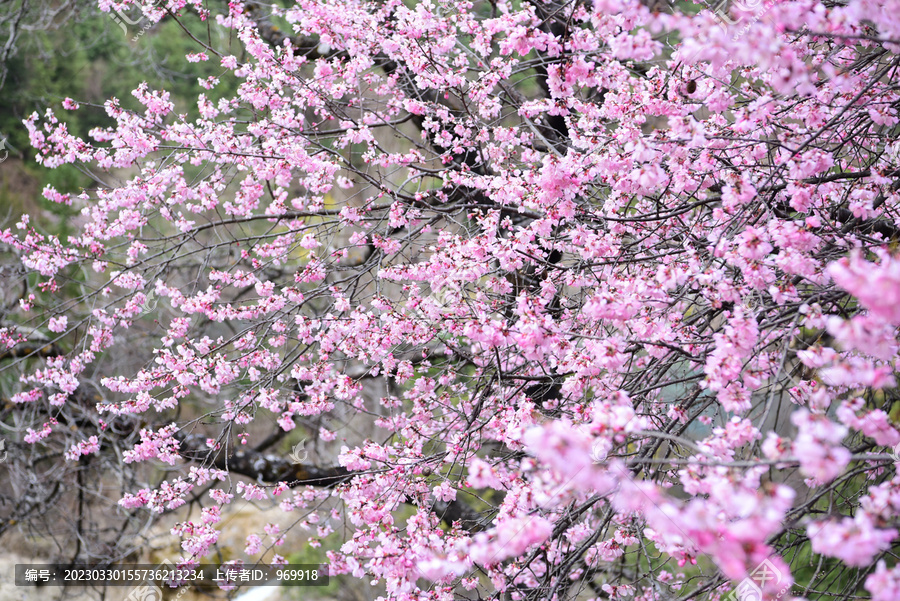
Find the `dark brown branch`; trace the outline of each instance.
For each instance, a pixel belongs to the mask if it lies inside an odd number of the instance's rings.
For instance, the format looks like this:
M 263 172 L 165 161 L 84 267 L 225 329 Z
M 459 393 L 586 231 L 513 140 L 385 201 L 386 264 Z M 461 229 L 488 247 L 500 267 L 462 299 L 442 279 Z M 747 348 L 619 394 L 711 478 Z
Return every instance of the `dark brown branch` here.
M 57 357 L 63 355 L 64 351 L 55 344 L 42 343 L 42 344 L 31 343 L 17 345 L 12 348 L 0 353 L 0 361 L 11 359 L 15 359 L 29 357 Z
M 217 468 L 269 483 L 286 482 L 292 487 L 306 485 L 330 488 L 350 479 L 354 475 L 343 467 L 320 467 L 307 464 L 296 464 L 286 458 L 270 453 L 263 453 L 251 450 L 238 450 L 229 455 L 221 452 L 214 452 L 206 446 L 205 439 L 198 435 L 180 437 L 180 453 L 186 459 L 208 463 L 212 458 L 212 464 Z
M 324 56 L 318 52 L 318 41 L 312 37 L 306 37 L 290 36 L 284 33 L 272 23 L 264 8 L 257 2 L 250 1 L 245 3 L 245 9 L 247 13 L 256 24 L 261 38 L 274 47 L 283 47 L 285 40 L 289 40 L 290 44 L 296 49 L 295 54 L 306 56 L 310 61 Z
M 180 453 L 185 459 L 202 462 L 207 465 L 211 461 L 216 468 L 252 478 L 257 481 L 272 483 L 286 482 L 290 487 L 307 486 L 331 488 L 351 479 L 355 474 L 342 467 L 323 467 L 307 464 L 298 464 L 274 454 L 240 449 L 229 455 L 221 452 L 215 452 L 208 448 L 202 436 L 177 434 L 176 438 L 180 441 Z M 467 504 L 458 500 L 449 502 L 436 501 L 431 508 L 442 521 L 451 526 L 456 522 L 464 529 L 472 532 L 482 530 L 485 525 L 485 516 L 474 510 Z

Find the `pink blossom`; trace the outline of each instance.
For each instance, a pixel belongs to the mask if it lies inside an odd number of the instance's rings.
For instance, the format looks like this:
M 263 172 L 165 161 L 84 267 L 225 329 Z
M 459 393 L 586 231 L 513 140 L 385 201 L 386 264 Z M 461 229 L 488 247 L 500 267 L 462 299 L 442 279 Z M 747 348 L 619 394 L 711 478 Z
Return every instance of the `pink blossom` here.
M 255 555 L 261 552 L 261 540 L 259 536 L 255 534 L 249 534 L 246 539 L 246 545 L 244 551 L 247 555 Z
M 814 523 L 807 527 L 814 552 L 840 559 L 848 565 L 857 566 L 870 565 L 875 555 L 888 549 L 898 534 L 897 530 L 875 528 L 867 514 L 860 511 L 854 518 L 845 517 L 840 521 L 830 521 Z
M 380 2 L 349 0 L 262 3 L 144 2 L 147 24 L 172 21 L 195 73 L 196 99 L 141 83 L 130 102 L 109 99 L 100 125 L 84 133 L 71 97 L 23 123 L 36 164 L 47 169 L 73 164 L 104 183 L 80 191 L 44 186 L 43 199 L 72 209 L 63 234 L 41 204 L 0 231 L 5 280 L 0 358 L 10 435 L 36 446 L 40 469 L 64 482 L 100 476 L 123 485 L 116 521 L 170 515 L 186 561 L 198 561 L 235 540 L 221 506 L 235 501 L 278 505 L 327 557 L 331 574 L 364 578 L 388 600 L 449 601 L 465 589 L 486 598 L 570 597 L 583 591 L 611 598 L 721 597 L 698 583 L 730 581 L 744 591 L 762 565 L 779 576 L 757 588 L 764 598 L 786 599 L 787 587 L 850 596 L 862 573 L 895 543 L 900 491 L 894 458 L 900 439 L 891 402 L 898 364 L 900 269 L 894 246 L 900 208 L 897 63 L 900 12 L 887 0 L 737 2 L 714 13 L 643 2 Z M 813 553 L 834 557 L 834 570 L 791 570 L 775 552 L 792 546 L 796 524 L 806 525 Z M 275 523 L 238 536 L 239 547 L 256 556 L 287 539 Z M 896 571 L 881 563 L 864 584 L 876 599 L 896 598 Z M 297 466 L 276 434 L 302 431 L 317 451 Z M 97 555 L 96 528 L 55 520 L 63 538 L 79 535 L 86 555 Z M 797 465 L 811 493 L 799 501 L 784 480 Z M 34 487 L 22 481 L 21 452 L 9 458 L 11 491 Z M 841 517 L 822 520 L 815 498 L 841 500 Z M 136 0 L 99 0 L 118 19 Z M 180 25 L 196 15 L 209 31 L 196 38 Z M 21 522 L 34 531 L 34 512 Z
M 868 576 L 864 586 L 872 595 L 873 601 L 892 601 L 900 597 L 900 566 L 896 566 L 892 569 L 888 570 L 884 561 L 879 559 L 875 572 Z
M 900 325 L 900 262 L 884 252 L 879 253 L 880 263 L 872 263 L 863 259 L 859 252 L 854 252 L 848 257 L 831 264 L 828 268 L 828 272 L 838 285 L 858 298 L 862 304 L 875 315 L 895 325 Z
M 62 332 L 66 330 L 67 326 L 67 316 L 62 316 L 58 317 L 50 318 L 48 325 L 48 329 L 53 332 Z
M 87 455 L 99 452 L 100 448 L 99 441 L 97 436 L 91 436 L 86 440 L 82 441 L 71 447 L 67 451 L 65 455 L 66 459 L 72 461 L 76 460 L 83 455 Z
M 829 482 L 839 475 L 850 461 L 850 452 L 840 444 L 847 432 L 846 428 L 836 424 L 824 416 L 815 415 L 801 409 L 792 414 L 791 420 L 798 428 L 799 432 L 794 442 L 793 449 L 800 461 L 801 470 L 815 482 L 820 484 Z
M 543 542 L 549 537 L 553 530 L 553 526 L 551 522 L 539 516 L 525 516 L 525 517 L 505 519 L 492 530 L 476 536 L 470 554 L 472 561 L 477 563 L 490 564 L 499 562 L 508 557 L 521 555 L 526 549 Z

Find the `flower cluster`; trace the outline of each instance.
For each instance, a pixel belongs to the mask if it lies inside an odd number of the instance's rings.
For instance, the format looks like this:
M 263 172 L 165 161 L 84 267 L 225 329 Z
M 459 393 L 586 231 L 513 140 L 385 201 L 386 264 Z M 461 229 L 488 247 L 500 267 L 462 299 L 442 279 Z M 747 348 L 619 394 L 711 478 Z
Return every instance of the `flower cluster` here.
M 758 589 L 763 599 L 776 598 L 795 580 L 808 591 L 825 591 L 827 571 L 794 570 L 810 553 L 831 557 L 854 575 L 876 599 L 895 599 L 900 581 L 894 562 L 900 499 L 890 448 L 900 443 L 895 394 L 900 320 L 900 145 L 889 134 L 898 123 L 898 13 L 893 0 L 787 0 L 773 4 L 740 35 L 707 11 L 650 8 L 638 0 L 578 2 L 303 1 L 284 7 L 232 1 L 209 21 L 240 49 L 201 45 L 187 59 L 212 63 L 237 84 L 229 93 L 215 77 L 204 81 L 194 117 L 178 113 L 169 92 L 143 84 L 133 92 L 139 111 L 108 100 L 104 125 L 78 138 L 51 109 L 25 121 L 37 159 L 45 168 L 71 164 L 128 175 L 122 184 L 74 193 L 47 188 L 43 195 L 81 211 L 66 239 L 42 232 L 27 216 L 0 237 L 30 276 L 0 329 L 0 351 L 20 372 L 9 403 L 29 445 L 58 446 L 72 470 L 107 454 L 132 484 L 139 463 L 161 461 L 171 473 L 160 485 L 138 484 L 123 493 L 121 508 L 160 512 L 200 503 L 200 518 L 175 526 L 187 561 L 213 553 L 231 501 L 270 503 L 296 515 L 316 546 L 334 531 L 345 538 L 327 551 L 333 576 L 368 577 L 391 599 L 441 601 L 458 598 L 459 586 L 488 598 L 572 600 L 588 589 L 612 598 L 717 598 L 764 562 L 779 574 Z M 314 458 L 291 464 L 262 448 L 294 434 L 316 436 Z M 283 532 L 271 525 L 241 536 L 243 551 L 253 557 L 280 543 Z M 192 11 L 212 17 L 204 1 L 164 0 L 147 12 L 153 22 Z M 103 11 L 136 3 L 100 1 Z

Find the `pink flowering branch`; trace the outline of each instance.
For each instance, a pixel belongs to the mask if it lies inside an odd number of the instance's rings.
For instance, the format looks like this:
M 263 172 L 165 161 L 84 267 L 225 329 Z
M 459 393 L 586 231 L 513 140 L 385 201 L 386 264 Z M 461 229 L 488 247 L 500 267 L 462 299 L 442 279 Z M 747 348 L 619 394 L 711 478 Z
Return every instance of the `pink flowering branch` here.
M 227 93 L 216 78 L 201 81 L 191 117 L 164 91 L 138 86 L 133 112 L 114 99 L 105 104 L 106 123 L 82 136 L 52 109 L 25 121 L 39 164 L 51 168 L 69 164 L 126 175 L 127 181 L 78 194 L 48 187 L 43 196 L 81 210 L 71 236 L 61 240 L 26 216 L 0 238 L 23 271 L 0 331 L 13 451 L 9 489 L 49 502 L 58 494 L 25 474 L 35 464 L 85 491 L 92 476 L 110 478 L 119 498 L 93 501 L 122 513 L 116 541 L 84 526 L 91 507 L 81 508 L 72 554 L 126 555 L 140 540 L 139 517 L 199 510 L 173 527 L 184 561 L 201 561 L 225 545 L 231 503 L 273 504 L 308 533 L 310 546 L 325 545 L 332 576 L 372 581 L 391 599 L 530 599 L 720 599 L 732 590 L 780 600 L 827 589 L 835 569 L 856 583 L 834 593 L 887 599 L 897 587 L 898 480 L 896 258 L 900 148 L 890 135 L 897 124 L 897 27 L 884 0 L 857 0 L 839 5 L 792 1 L 757 7 L 737 3 L 720 15 L 630 2 L 427 3 L 309 2 L 281 5 L 166 0 L 149 9 L 147 19 L 178 21 L 194 45 L 188 61 L 212 61 L 238 85 Z M 257 559 L 283 545 L 281 525 L 241 534 L 238 553 Z M 195 37 L 180 19 L 189 10 L 227 34 L 231 47 Z M 3 518 L 39 520 L 31 509 Z M 813 554 L 823 570 L 804 569 Z M 65 112 L 84 104 L 67 98 Z

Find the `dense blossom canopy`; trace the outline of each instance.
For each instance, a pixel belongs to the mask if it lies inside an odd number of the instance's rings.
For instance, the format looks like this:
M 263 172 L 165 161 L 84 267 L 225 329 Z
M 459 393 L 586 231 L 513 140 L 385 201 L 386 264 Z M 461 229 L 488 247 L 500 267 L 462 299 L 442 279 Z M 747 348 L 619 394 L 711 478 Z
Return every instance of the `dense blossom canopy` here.
M 49 168 L 72 162 L 93 172 L 99 186 L 76 195 L 45 188 L 44 197 L 82 210 L 68 237 L 55 237 L 23 219 L 0 235 L 30 274 L 0 330 L 0 345 L 19 378 L 6 411 L 22 428 L 13 459 L 55 448 L 61 473 L 93 466 L 123 474 L 113 500 L 131 517 L 196 505 L 203 519 L 178 523 L 185 563 L 210 557 L 223 528 L 219 512 L 236 498 L 277 501 L 318 539 L 341 530 L 343 544 L 328 553 L 332 573 L 373 580 L 390 599 L 719 599 L 732 590 L 768 600 L 856 594 L 886 601 L 900 599 L 900 567 L 896 567 L 900 486 L 893 449 L 900 441 L 896 378 L 900 319 L 900 119 L 900 2 L 893 0 L 746 2 L 712 11 L 688 2 L 648 6 L 635 0 L 503 1 L 300 0 L 286 8 L 239 1 L 163 0 L 143 7 L 149 22 L 194 13 L 235 35 L 228 49 L 198 38 L 194 61 L 213 61 L 239 82 L 237 96 L 211 100 L 219 79 L 200 80 L 195 119 L 161 90 L 137 88 L 138 112 L 106 102 L 110 125 L 77 139 L 66 128 L 66 111 L 83 110 L 76 98 L 27 122 L 38 162 Z M 315 439 L 316 460 L 297 465 L 265 450 L 298 427 Z M 277 531 L 250 534 L 246 551 L 283 553 Z M 167 466 L 166 479 L 141 477 L 141 463 Z M 118 10 L 134 2 L 100 0 L 101 10 Z

